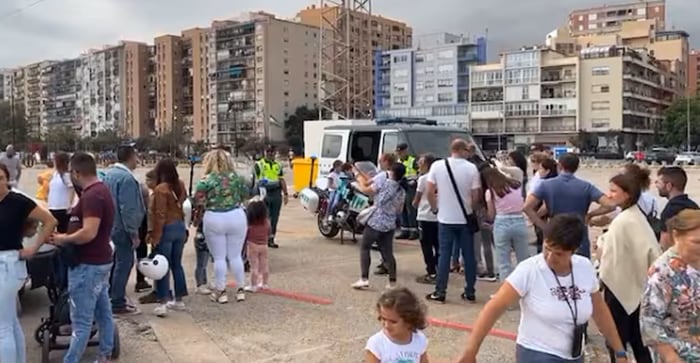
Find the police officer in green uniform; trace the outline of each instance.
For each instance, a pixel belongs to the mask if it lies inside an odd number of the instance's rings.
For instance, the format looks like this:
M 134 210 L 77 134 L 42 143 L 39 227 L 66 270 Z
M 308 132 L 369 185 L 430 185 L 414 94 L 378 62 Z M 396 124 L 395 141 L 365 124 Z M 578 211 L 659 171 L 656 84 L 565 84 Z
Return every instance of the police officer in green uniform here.
M 416 192 L 418 172 L 417 158 L 409 154 L 407 143 L 401 143 L 396 147 L 396 152 L 399 162 L 405 166 L 406 172 L 405 177 L 407 178 L 409 187 L 406 191 L 405 204 L 401 216 L 401 231 L 397 238 L 402 239 L 409 239 L 414 240 L 418 238 L 417 210 L 412 204 Z
M 271 234 L 268 240 L 268 246 L 271 248 L 278 248 L 275 239 L 282 204 L 286 205 L 288 202 L 288 192 L 286 183 L 283 177 L 283 168 L 281 164 L 275 160 L 276 151 L 273 145 L 268 145 L 265 151 L 265 156 L 256 162 L 253 174 L 256 180 L 257 188 L 265 188 L 265 201 L 268 211 L 271 227 Z

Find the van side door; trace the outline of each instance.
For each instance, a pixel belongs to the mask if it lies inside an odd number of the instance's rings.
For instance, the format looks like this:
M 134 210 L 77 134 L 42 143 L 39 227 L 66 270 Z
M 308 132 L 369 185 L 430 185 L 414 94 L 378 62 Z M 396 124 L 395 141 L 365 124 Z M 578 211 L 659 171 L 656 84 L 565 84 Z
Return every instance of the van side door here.
M 396 147 L 400 144 L 406 142 L 404 137 L 401 132 L 397 129 L 386 129 L 382 131 L 382 135 L 380 145 L 380 149 L 379 158 L 386 153 L 392 153 L 392 154 L 396 152 Z M 379 160 L 377 160 L 377 164 L 379 167 Z
M 321 154 L 318 158 L 318 178 L 326 177 L 329 173 L 335 160 L 340 160 L 343 162 L 348 162 L 348 155 L 350 135 L 350 130 L 325 130 L 321 142 Z

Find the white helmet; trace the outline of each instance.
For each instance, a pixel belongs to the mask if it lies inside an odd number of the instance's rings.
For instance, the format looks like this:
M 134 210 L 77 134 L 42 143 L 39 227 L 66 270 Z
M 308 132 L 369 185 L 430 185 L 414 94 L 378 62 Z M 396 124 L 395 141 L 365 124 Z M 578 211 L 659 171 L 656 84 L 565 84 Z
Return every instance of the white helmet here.
M 169 267 L 168 261 L 166 257 L 162 255 L 158 254 L 150 258 L 141 259 L 138 263 L 138 270 L 146 277 L 154 281 L 160 280 L 167 274 Z

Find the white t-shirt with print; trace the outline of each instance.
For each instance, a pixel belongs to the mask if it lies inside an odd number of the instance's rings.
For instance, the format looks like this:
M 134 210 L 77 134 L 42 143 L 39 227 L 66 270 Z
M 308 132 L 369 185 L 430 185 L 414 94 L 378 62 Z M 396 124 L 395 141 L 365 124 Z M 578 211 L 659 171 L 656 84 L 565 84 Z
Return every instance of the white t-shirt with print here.
M 520 263 L 506 280 L 518 292 L 521 297 L 520 303 L 521 315 L 517 338 L 517 344 L 529 349 L 554 355 L 566 359 L 575 359 L 571 355 L 574 325 L 571 311 L 564 297 L 568 295 L 569 303 L 574 308 L 572 297 L 575 297 L 576 306 L 578 313 L 577 321 L 579 325 L 587 322 L 591 316 L 593 311 L 591 294 L 599 290 L 599 286 L 595 271 L 591 262 L 587 258 L 577 255 L 572 255 L 572 268 L 575 287 L 572 283 L 572 275 L 558 277 L 559 282 L 567 291 L 560 289 L 554 274 L 545 261 L 543 254 L 538 254 Z
M 418 205 L 417 212 L 417 220 L 420 221 L 433 222 L 437 222 L 437 216 L 431 210 L 427 195 L 426 195 L 428 176 L 426 175 L 421 175 L 417 181 L 417 192 L 421 194 L 421 198 Z
M 428 176 L 428 181 L 436 186 L 438 193 L 438 213 L 437 218 L 440 223 L 445 224 L 467 224 L 465 218 L 456 195 L 446 167 L 446 160 L 449 160 L 450 166 L 452 171 L 467 213 L 472 213 L 472 194 L 474 190 L 481 188 L 481 182 L 479 173 L 477 167 L 472 163 L 465 159 L 451 157 L 446 159 L 437 161 L 432 164 Z
M 369 351 L 378 359 L 380 363 L 420 363 L 421 357 L 427 350 L 428 341 L 426 336 L 421 331 L 413 332 L 410 343 L 402 345 L 394 342 L 381 330 L 368 339 L 365 349 Z

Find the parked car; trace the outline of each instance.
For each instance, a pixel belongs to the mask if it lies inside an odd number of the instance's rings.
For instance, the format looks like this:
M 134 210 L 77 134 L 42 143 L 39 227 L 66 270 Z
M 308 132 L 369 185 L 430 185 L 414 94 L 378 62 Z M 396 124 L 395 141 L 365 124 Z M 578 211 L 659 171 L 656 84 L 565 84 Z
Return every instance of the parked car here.
M 646 163 L 651 164 L 655 163 L 660 164 L 666 163 L 667 164 L 673 164 L 676 159 L 676 153 L 669 149 L 665 148 L 657 147 L 658 148 L 653 148 L 645 153 L 644 159 Z
M 680 165 L 700 165 L 700 152 L 682 152 L 676 156 L 675 161 L 674 163 Z

